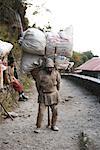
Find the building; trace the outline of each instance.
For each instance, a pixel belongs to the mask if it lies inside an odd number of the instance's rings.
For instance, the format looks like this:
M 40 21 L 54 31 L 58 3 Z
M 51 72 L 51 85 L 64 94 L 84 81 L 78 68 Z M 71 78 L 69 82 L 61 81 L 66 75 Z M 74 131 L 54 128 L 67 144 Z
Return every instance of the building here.
M 100 58 L 98 57 L 93 57 L 93 58 L 89 60 L 83 64 L 76 68 L 75 67 L 75 72 L 80 74 L 89 76 L 94 77 L 100 79 Z

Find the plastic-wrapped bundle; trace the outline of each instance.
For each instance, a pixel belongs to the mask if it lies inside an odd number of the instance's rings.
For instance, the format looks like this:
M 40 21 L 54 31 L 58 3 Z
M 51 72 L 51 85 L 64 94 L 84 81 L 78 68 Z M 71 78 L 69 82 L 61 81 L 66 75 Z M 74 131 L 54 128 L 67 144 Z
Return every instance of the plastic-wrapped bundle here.
M 21 70 L 28 73 L 36 67 L 39 66 L 35 64 L 42 58 L 45 53 L 45 46 L 46 48 L 46 54 L 49 58 L 49 56 L 54 56 L 55 50 L 55 46 L 57 49 L 57 53 L 55 53 L 59 56 L 60 55 L 68 57 L 71 56 L 72 52 L 72 44 L 73 46 L 72 38 L 73 40 L 72 33 L 72 28 L 70 27 L 66 29 L 63 31 L 59 31 L 61 32 L 54 34 L 56 33 L 49 32 L 45 33 L 45 34 L 41 31 L 35 28 L 31 28 L 27 29 L 24 33 L 24 36 L 20 39 L 20 43 L 22 47 L 23 51 L 22 59 L 21 64 Z
M 13 47 L 13 45 L 11 43 L 5 42 L 1 40 L 0 41 L 0 56 L 3 57 L 10 52 Z
M 42 56 L 32 54 L 25 52 L 23 52 L 21 60 L 21 70 L 24 74 L 24 72 L 27 73 L 28 73 L 39 66 L 41 62 L 40 61 L 42 57 Z
M 55 51 L 55 46 L 57 50 L 57 52 L 56 50 L 57 55 L 61 55 L 63 56 L 70 57 L 72 55 L 73 41 L 73 31 L 72 26 L 69 26 L 69 27 L 62 31 L 60 31 L 57 33 L 56 34 L 52 32 L 47 32 L 46 35 L 46 43 L 47 41 L 46 45 L 47 51 L 47 55 L 52 55 L 50 56 L 54 55 Z
M 38 29 L 34 28 L 29 28 L 24 32 L 24 36 L 20 38 L 20 41 L 19 39 L 22 48 L 23 50 L 24 51 L 28 53 L 31 53 L 37 55 L 44 55 L 45 51 L 46 42 L 46 38 L 44 33 Z

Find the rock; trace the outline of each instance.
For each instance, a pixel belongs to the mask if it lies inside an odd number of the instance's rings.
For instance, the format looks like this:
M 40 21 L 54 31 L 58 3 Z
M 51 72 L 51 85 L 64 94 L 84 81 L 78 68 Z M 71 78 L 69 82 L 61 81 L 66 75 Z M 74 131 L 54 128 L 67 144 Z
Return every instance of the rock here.
M 79 102 L 75 102 L 75 104 L 79 104 Z
M 28 117 L 32 116 L 30 115 L 29 113 Z
M 89 118 L 88 121 L 93 121 L 93 119 L 91 118 Z
M 65 101 L 69 101 L 71 99 L 67 99 L 66 97 Z
M 83 97 L 86 98 L 87 98 L 87 96 Z
M 4 144 L 8 144 L 10 142 L 6 141 L 3 141 Z
M 74 98 L 72 96 L 68 96 L 68 98 Z
M 82 111 L 80 109 L 77 111 Z

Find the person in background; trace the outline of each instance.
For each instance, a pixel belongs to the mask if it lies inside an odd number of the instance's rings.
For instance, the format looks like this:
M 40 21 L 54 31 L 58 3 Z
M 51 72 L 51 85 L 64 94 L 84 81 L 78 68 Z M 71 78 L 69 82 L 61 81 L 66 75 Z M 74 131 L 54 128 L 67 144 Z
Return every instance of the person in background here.
M 12 56 L 12 52 L 11 51 L 8 55 L 7 59 L 5 61 L 5 58 L 2 58 L 2 62 L 7 68 L 7 70 L 5 70 L 3 75 L 4 77 L 4 84 L 6 85 L 11 84 L 11 85 L 14 89 L 16 91 L 19 93 L 19 101 L 24 101 L 28 100 L 28 97 L 24 94 L 23 85 L 19 82 L 18 78 L 18 74 L 17 73 L 15 64 L 13 54 Z
M 8 55 L 8 65 L 9 67 L 11 63 L 16 62 L 14 61 L 14 57 L 11 50 L 10 53 Z M 17 70 L 15 63 L 14 64 L 14 75 L 16 79 L 18 79 L 18 75 Z
M 9 81 L 12 86 L 16 92 L 17 91 L 19 94 L 19 101 L 24 101 L 28 100 L 28 98 L 24 93 L 23 85 L 18 81 L 18 78 L 17 80 L 14 74 L 14 71 L 15 65 L 13 60 L 11 60 L 8 67 L 8 71 Z
M 35 133 L 39 133 L 40 131 L 43 118 L 44 112 L 47 106 L 49 106 L 51 108 L 52 114 L 51 125 L 51 129 L 54 131 L 58 131 L 59 129 L 56 125 L 57 118 L 58 116 L 58 112 L 57 108 L 59 100 L 59 91 L 58 93 L 60 86 L 60 75 L 58 71 L 54 68 L 54 63 L 52 59 L 48 58 L 47 58 L 45 62 L 45 67 L 38 72 L 36 80 L 36 85 L 38 93 L 38 101 L 39 105 L 38 110 L 37 120 Z

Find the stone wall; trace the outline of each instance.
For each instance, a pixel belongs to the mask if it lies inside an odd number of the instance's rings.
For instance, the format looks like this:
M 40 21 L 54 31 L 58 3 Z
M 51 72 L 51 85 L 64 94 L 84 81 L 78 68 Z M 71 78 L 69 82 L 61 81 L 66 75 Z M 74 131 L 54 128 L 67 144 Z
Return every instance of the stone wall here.
M 85 88 L 91 92 L 91 93 L 95 95 L 100 96 L 100 79 L 98 79 L 91 77 L 83 75 L 73 74 L 63 74 L 62 77 L 69 79 L 73 81 L 77 84 Z

